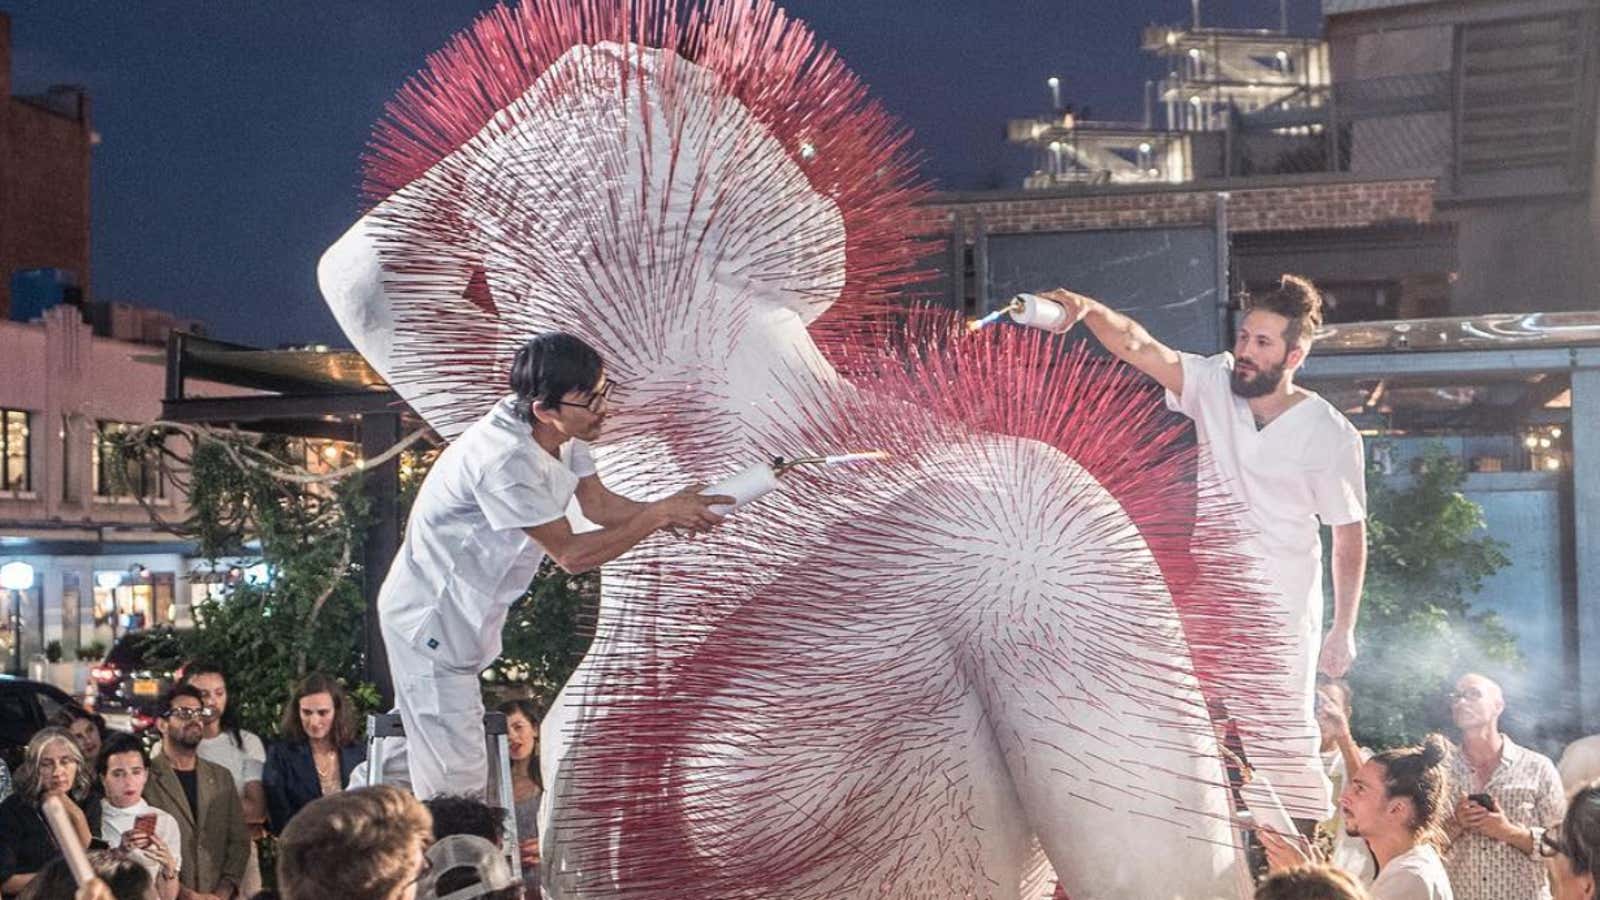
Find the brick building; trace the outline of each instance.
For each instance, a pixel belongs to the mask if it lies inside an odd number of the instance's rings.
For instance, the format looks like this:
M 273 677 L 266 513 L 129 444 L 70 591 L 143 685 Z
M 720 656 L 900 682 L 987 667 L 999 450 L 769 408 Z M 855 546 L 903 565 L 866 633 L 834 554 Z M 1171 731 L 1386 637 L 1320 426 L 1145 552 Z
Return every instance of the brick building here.
M 93 142 L 89 97 L 81 87 L 54 86 L 41 96 L 12 96 L 10 18 L 0 11 L 0 319 L 10 318 L 12 282 L 17 273 L 33 270 L 58 270 L 81 294 L 89 288 L 90 158 Z
M 185 504 L 161 468 L 136 466 L 110 451 L 117 433 L 160 418 L 166 385 L 163 349 L 169 333 L 200 331 L 199 321 L 128 304 L 94 301 L 89 295 L 91 121 L 89 99 L 81 87 L 56 87 L 39 96 L 12 96 L 10 20 L 0 12 L 0 563 L 12 573 L 27 572 L 29 587 L 0 589 L 0 671 L 27 672 L 51 641 L 59 641 L 68 661 L 79 646 L 109 643 L 130 626 L 187 622 L 191 600 L 210 596 L 216 577 L 193 571 L 193 546 L 154 526 L 144 504 L 178 518 Z M 222 397 L 245 393 L 237 388 L 210 386 Z M 60 686 L 81 689 L 86 666 L 78 667 L 76 682 Z

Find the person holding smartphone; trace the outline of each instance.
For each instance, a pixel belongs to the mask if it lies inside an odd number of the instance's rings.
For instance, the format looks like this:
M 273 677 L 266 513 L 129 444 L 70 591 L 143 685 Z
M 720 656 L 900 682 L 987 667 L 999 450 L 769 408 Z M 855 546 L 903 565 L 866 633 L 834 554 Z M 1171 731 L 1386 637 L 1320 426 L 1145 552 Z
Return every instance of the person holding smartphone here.
M 1446 861 L 1457 900 L 1548 900 L 1551 895 L 1539 849 L 1545 829 L 1558 823 L 1566 810 L 1565 794 L 1555 764 L 1547 757 L 1517 744 L 1499 729 L 1505 706 L 1503 691 L 1496 682 L 1480 674 L 1466 674 L 1458 680 L 1451 696 L 1451 716 L 1462 737 L 1454 762 L 1455 805 L 1450 830 L 1452 839 Z
M 177 821 L 171 814 L 153 807 L 144 800 L 143 793 L 148 777 L 150 759 L 141 742 L 131 735 L 118 733 L 108 739 L 98 761 L 98 772 L 104 796 L 99 837 L 109 846 L 125 848 L 149 871 L 161 900 L 174 900 L 179 894 L 178 872 L 181 864 L 181 835 Z

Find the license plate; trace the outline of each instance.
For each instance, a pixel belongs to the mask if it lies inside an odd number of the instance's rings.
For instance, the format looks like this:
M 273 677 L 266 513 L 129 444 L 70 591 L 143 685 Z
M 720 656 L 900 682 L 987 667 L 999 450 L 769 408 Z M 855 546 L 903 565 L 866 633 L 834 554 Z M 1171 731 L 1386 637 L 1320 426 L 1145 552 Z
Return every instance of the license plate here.
M 133 683 L 133 691 L 136 696 L 157 696 L 159 693 L 159 685 L 157 680 L 153 679 L 135 679 Z

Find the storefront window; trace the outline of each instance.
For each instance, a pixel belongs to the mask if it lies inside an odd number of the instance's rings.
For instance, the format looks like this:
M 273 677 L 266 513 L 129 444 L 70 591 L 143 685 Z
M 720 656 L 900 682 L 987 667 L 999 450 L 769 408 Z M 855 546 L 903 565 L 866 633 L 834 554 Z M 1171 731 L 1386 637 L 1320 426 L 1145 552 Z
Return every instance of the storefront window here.
M 15 674 L 24 674 L 30 660 L 44 650 L 42 591 L 37 587 L 26 590 L 0 590 L 0 596 L 4 601 L 4 613 L 0 625 L 0 669 Z
M 0 413 L 0 490 L 16 493 L 32 492 L 33 486 L 31 474 L 31 414 L 25 411 L 4 408 Z
M 122 573 L 97 573 L 93 606 L 94 640 L 109 645 L 125 633 L 174 623 L 175 575 L 170 572 Z M 113 577 L 121 577 L 118 584 Z
M 92 466 L 94 495 L 101 498 L 130 498 L 161 499 L 166 497 L 165 464 L 160 452 L 149 452 L 130 456 L 121 452 L 121 439 L 141 426 L 124 423 L 101 421 L 94 441 Z
M 61 597 L 62 617 L 62 645 L 65 659 L 74 659 L 77 648 L 81 646 L 81 604 L 80 581 L 77 573 L 62 573 L 62 593 Z

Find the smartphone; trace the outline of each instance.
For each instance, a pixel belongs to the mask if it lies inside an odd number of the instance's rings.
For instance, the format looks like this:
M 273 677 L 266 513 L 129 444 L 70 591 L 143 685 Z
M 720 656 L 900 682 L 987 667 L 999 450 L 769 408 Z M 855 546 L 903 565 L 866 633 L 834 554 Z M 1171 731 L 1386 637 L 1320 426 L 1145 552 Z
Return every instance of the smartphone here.
M 140 835 L 152 835 L 155 829 L 157 818 L 154 813 L 147 813 L 136 817 L 133 824 L 133 832 Z
M 1487 793 L 1476 793 L 1468 795 L 1467 799 L 1479 805 L 1489 812 L 1495 812 L 1499 810 L 1493 797 Z

